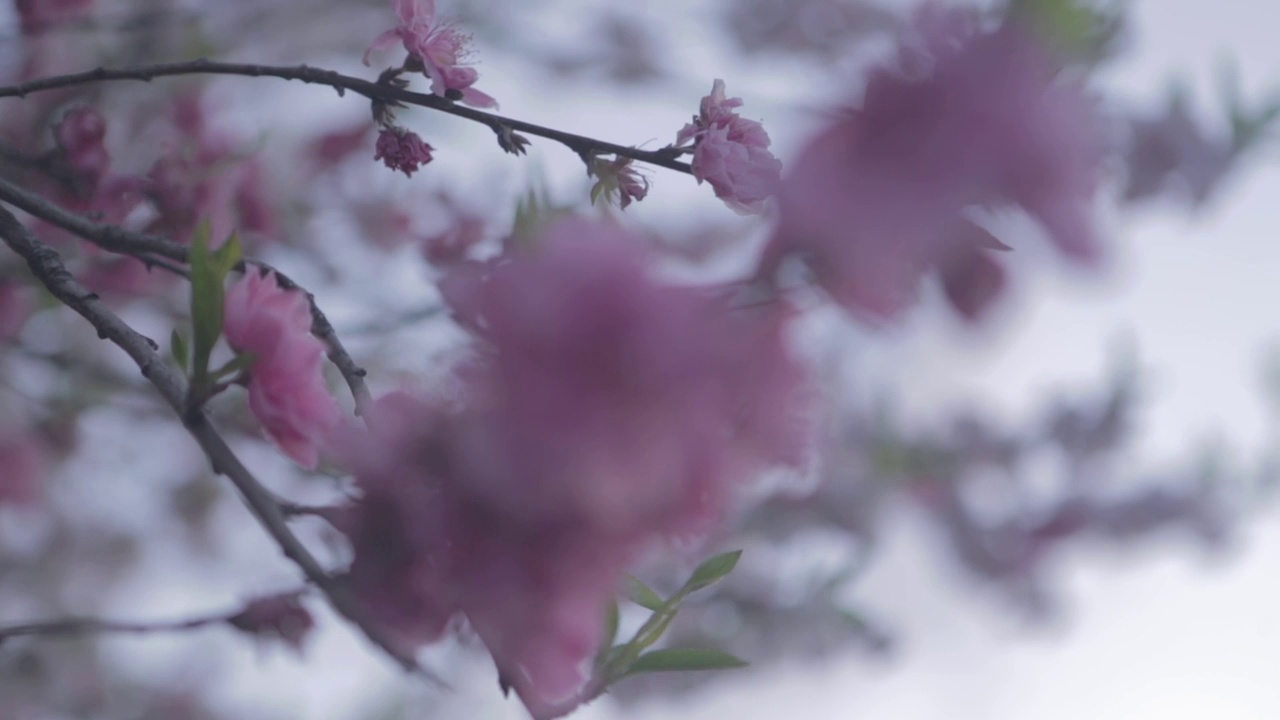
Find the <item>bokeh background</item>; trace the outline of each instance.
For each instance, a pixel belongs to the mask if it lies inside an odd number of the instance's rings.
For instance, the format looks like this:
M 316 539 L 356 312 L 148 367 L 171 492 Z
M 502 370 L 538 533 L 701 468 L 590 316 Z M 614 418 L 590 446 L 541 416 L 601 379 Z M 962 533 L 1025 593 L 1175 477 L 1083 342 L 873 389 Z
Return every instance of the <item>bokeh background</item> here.
M 904 720 L 1271 718 L 1280 716 L 1280 575 L 1280 511 L 1268 497 L 1280 402 L 1280 245 L 1274 238 L 1280 188 L 1273 147 L 1264 142 L 1210 172 L 1202 198 L 1175 185 L 1144 198 L 1125 198 L 1136 160 L 1125 154 L 1145 122 L 1162 119 L 1176 87 L 1208 153 L 1229 134 L 1223 78 L 1233 74 L 1245 105 L 1263 106 L 1280 92 L 1280 7 L 1262 0 L 1135 0 L 1116 7 L 1124 22 L 1090 80 L 1116 139 L 1115 169 L 1098 204 L 1110 254 L 1099 274 L 1066 269 L 1033 242 L 1015 243 L 1015 283 L 991 316 L 976 325 L 959 320 L 932 287 L 901 324 L 874 328 L 816 306 L 796 342 L 820 369 L 840 410 L 822 464 L 777 484 L 828 493 L 818 503 L 782 502 L 741 518 L 740 533 L 721 539 L 749 550 L 733 584 L 690 611 L 675 638 L 726 644 L 754 666 L 719 676 L 632 683 L 577 713 L 579 718 L 772 718 L 794 716 Z M 65 411 L 76 440 L 49 480 L 40 509 L 0 507 L 0 624 L 75 612 L 133 619 L 186 617 L 297 584 L 296 575 L 118 356 L 92 349 L 91 335 L 51 309 L 32 318 L 20 339 L 31 352 L 5 352 L 0 408 L 29 423 L 69 395 L 92 399 Z M 381 390 L 403 380 L 428 385 L 456 352 L 460 335 L 443 316 L 414 239 L 439 228 L 457 207 L 484 217 L 495 242 L 509 226 L 517 199 L 533 187 L 557 204 L 584 206 L 589 183 L 576 155 L 538 141 L 526 159 L 500 154 L 488 129 L 418 108 L 399 117 L 437 148 L 437 160 L 410 180 L 373 165 L 368 152 L 319 177 L 304 166 L 307 142 L 366 120 L 368 104 L 319 88 L 246 78 L 113 87 L 91 98 L 111 121 L 123 162 L 147 135 L 127 128 L 180 87 L 200 92 L 212 123 L 263 159 L 284 229 L 260 253 L 313 290 Z M 837 104 L 856 101 L 862 71 L 892 50 L 892 28 L 915 3 L 844 0 L 653 1 L 621 4 L 563 0 L 440 0 L 474 35 L 482 89 L 498 98 L 506 115 L 618 142 L 656 148 L 669 143 L 717 77 L 745 102 L 743 116 L 762 119 L 784 164 Z M 450 691 L 409 681 L 313 599 L 319 626 L 301 655 L 221 629 L 178 635 L 24 642 L 0 646 L 0 691 L 38 698 L 50 718 L 519 718 L 524 710 L 498 693 L 492 668 L 479 653 L 447 644 L 423 655 L 450 680 Z M 0 3 L 0 67 L 14 67 L 40 42 L 51 71 L 206 56 L 281 64 L 309 63 L 372 77 L 359 58 L 368 42 L 392 22 L 387 2 L 355 1 L 100 2 L 83 18 L 35 37 L 20 32 L 15 11 Z M 767 232 L 769 219 L 736 217 L 690 177 L 653 168 L 651 196 L 627 209 L 623 221 L 656 233 L 688 260 L 691 274 L 729 277 Z M 1070 537 L 1025 566 L 1005 566 L 1000 549 L 1027 540 L 1000 523 L 1050 512 L 1067 487 L 1097 500 L 1098 530 Z M 236 448 L 282 495 L 322 503 L 341 491 L 338 478 L 304 478 L 245 424 Z M 163 338 L 180 307 L 162 299 L 126 305 L 129 320 Z M 940 510 L 919 475 L 965 484 L 963 510 Z M 977 448 L 1018 448 L 1016 471 L 1006 476 L 964 454 Z M 318 522 L 301 526 L 308 539 L 341 560 L 342 544 Z M 106 368 L 84 376 L 49 357 Z M 837 520 L 820 523 L 814 506 L 839 507 Z M 231 401 L 221 411 L 233 423 L 244 412 Z M 1187 165 L 1204 159 L 1183 145 Z M 1034 234 L 1010 219 L 1010 234 Z

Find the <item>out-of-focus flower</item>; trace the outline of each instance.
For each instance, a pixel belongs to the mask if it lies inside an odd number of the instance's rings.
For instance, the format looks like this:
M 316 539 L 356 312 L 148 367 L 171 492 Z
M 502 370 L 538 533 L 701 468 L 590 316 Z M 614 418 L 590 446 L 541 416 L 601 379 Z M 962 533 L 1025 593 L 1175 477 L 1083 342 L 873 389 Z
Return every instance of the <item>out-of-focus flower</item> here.
M 742 118 L 735 111 L 743 102 L 738 98 L 726 98 L 723 80 L 716 79 L 710 94 L 702 99 L 699 114 L 677 134 L 677 147 L 693 143 L 692 173 L 699 183 L 709 181 L 719 198 L 739 213 L 760 212 L 766 199 L 776 192 L 782 164 L 769 150 L 770 138 L 759 122 Z
M 284 593 L 251 600 L 238 614 L 227 619 L 227 623 L 240 631 L 260 637 L 271 637 L 280 639 L 296 651 L 300 652 L 307 637 L 313 628 L 314 621 L 310 613 L 301 603 L 299 593 Z
M 93 4 L 93 0 L 14 0 L 23 34 L 39 33 L 54 25 L 76 19 L 85 13 Z
M 798 462 L 803 444 L 804 376 L 782 343 L 783 315 L 774 308 L 735 308 L 724 294 L 666 285 L 654 278 L 646 244 L 614 225 L 569 218 L 549 222 L 533 241 L 492 262 L 459 264 L 449 270 L 456 290 L 445 294 L 481 341 L 476 357 L 459 368 L 449 403 L 393 394 L 379 401 L 369 416 L 369 432 L 353 431 L 338 443 L 364 494 L 342 523 L 353 543 L 352 586 L 381 620 L 419 643 L 443 634 L 455 614 L 464 616 L 490 651 L 502 675 L 537 719 L 560 714 L 584 701 L 590 661 L 602 642 L 603 614 L 627 568 L 643 550 L 666 538 L 697 538 L 715 527 L 739 479 L 765 466 Z
M 1077 87 L 1054 80 L 1052 61 L 1030 33 L 1010 22 L 992 31 L 978 31 L 963 14 L 929 6 L 918 18 L 914 37 L 902 44 L 899 66 L 876 68 L 869 79 L 861 107 L 827 127 L 804 149 L 780 192 L 781 218 L 761 266 L 769 273 L 786 253 L 804 256 L 820 284 L 846 308 L 878 318 L 891 318 L 911 302 L 922 274 L 955 258 L 958 249 L 972 242 L 973 226 L 964 213 L 973 208 L 1017 205 L 1037 220 L 1065 256 L 1084 263 L 1098 257 L 1090 209 L 1101 153 L 1091 106 Z M 987 303 L 972 303 L 975 313 Z
M 1214 138 L 1197 124 L 1188 112 L 1185 101 L 1175 97 L 1164 116 L 1132 121 L 1125 155 L 1126 173 L 1125 199 L 1132 201 L 1148 199 L 1170 190 L 1184 193 L 1193 204 L 1200 205 L 1206 201 L 1237 158 L 1227 138 Z
M 226 296 L 224 334 L 229 344 L 239 352 L 253 354 L 255 359 L 249 371 L 248 391 L 250 408 L 271 438 L 287 455 L 306 468 L 314 469 L 318 463 L 320 447 L 340 422 L 341 411 L 325 384 L 322 369 L 325 345 L 310 333 L 311 317 L 308 301 L 302 293 L 281 288 L 271 273 L 264 275 L 252 270 L 229 289 Z
M 478 79 L 478 71 L 466 64 L 470 57 L 471 37 L 455 25 L 438 20 L 435 0 L 392 0 L 399 25 L 379 35 L 365 54 L 365 65 L 370 64 L 372 53 L 388 49 L 398 41 L 402 42 L 411 59 L 420 64 L 425 75 L 431 79 L 433 93 L 441 97 L 459 100 L 466 104 L 483 108 L 497 107 L 497 103 L 492 97 L 472 87 Z
M 110 168 L 111 158 L 105 146 L 106 122 L 97 110 L 89 107 L 77 107 L 67 113 L 54 129 L 54 136 L 65 157 L 67 165 L 85 187 L 95 188 Z
M 464 213 L 458 215 L 451 220 L 449 227 L 442 231 L 424 238 L 421 245 L 423 256 L 431 265 L 442 266 L 454 264 L 463 261 L 471 249 L 483 239 L 486 226 L 484 220 L 477 216 Z
M 351 127 L 326 133 L 318 138 L 310 144 L 308 154 L 320 169 L 326 170 L 338 165 L 364 147 L 375 124 L 369 121 L 363 121 Z
M 408 177 L 421 167 L 431 161 L 433 148 L 414 133 L 398 126 L 381 129 L 377 139 L 374 159 L 382 161 L 389 169 L 402 171 Z

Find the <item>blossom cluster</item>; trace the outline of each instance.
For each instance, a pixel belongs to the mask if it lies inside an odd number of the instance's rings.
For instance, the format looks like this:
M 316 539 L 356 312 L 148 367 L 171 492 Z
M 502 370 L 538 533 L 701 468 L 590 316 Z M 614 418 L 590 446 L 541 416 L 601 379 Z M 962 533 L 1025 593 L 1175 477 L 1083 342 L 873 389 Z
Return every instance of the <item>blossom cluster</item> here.
M 760 122 L 742 118 L 735 110 L 742 105 L 742 99 L 726 97 L 724 80 L 716 79 L 710 94 L 701 100 L 700 113 L 677 134 L 676 147 L 693 144 L 692 173 L 698 181 L 711 183 L 717 197 L 739 213 L 760 212 L 766 200 L 776 192 L 782 164 L 769 150 L 770 139 Z
M 775 269 L 785 255 L 804 256 L 818 281 L 836 301 L 863 316 L 892 319 L 912 302 L 921 277 L 934 269 L 943 275 L 949 297 L 966 316 L 977 317 L 1003 287 L 1004 271 L 992 252 L 1005 246 L 974 221 L 974 212 L 1017 206 L 1038 221 L 1060 252 L 1076 262 L 1092 262 L 1100 253 L 1092 229 L 1090 202 L 1096 186 L 1102 149 L 1091 107 L 1079 86 L 1055 78 L 1055 63 L 1032 32 L 1011 19 L 995 29 L 981 29 L 969 14 L 929 4 L 918 15 L 894 65 L 876 68 L 869 76 L 861 105 L 826 128 L 800 153 L 780 191 L 780 219 L 763 264 L 764 271 Z
M 727 294 L 665 284 L 653 277 L 653 261 L 640 239 L 612 225 L 571 218 L 553 222 L 524 248 L 489 262 L 468 261 L 451 269 L 445 283 L 453 309 L 477 334 L 476 354 L 456 370 L 456 392 L 432 400 L 400 393 L 384 397 L 369 416 L 370 430 L 349 433 L 343 454 L 363 493 L 342 522 L 354 545 L 351 585 L 381 619 L 411 643 L 438 639 L 455 618 L 465 618 L 535 717 L 552 716 L 584 700 L 591 662 L 603 639 L 604 613 L 625 571 L 643 552 L 667 540 L 696 540 L 715 527 L 740 479 L 771 465 L 796 464 L 804 457 L 808 410 L 804 376 L 782 341 L 784 308 L 736 308 Z

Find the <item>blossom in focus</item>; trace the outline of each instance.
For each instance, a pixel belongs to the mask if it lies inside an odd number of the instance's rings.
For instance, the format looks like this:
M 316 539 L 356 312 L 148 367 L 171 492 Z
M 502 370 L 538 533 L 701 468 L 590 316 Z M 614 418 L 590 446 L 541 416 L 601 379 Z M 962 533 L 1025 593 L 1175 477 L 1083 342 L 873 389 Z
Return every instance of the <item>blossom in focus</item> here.
M 677 134 L 677 148 L 693 142 L 692 173 L 699 183 L 710 182 L 718 197 L 739 213 L 761 212 L 766 199 L 775 194 L 782 164 L 769 150 L 770 139 L 760 122 L 741 118 L 735 110 L 743 104 L 740 98 L 726 98 L 723 80 L 716 79 L 710 94 L 702 99 L 699 114 Z
M 465 104 L 483 108 L 497 107 L 497 103 L 492 97 L 472 87 L 478 79 L 478 71 L 466 64 L 471 54 L 471 37 L 455 25 L 440 21 L 437 17 L 435 0 L 392 0 L 399 25 L 379 35 L 365 54 L 364 63 L 369 65 L 372 53 L 390 48 L 398 41 L 402 42 L 411 59 L 420 64 L 424 73 L 432 82 L 432 92 L 438 96 L 459 100 Z
M 448 271 L 465 290 L 445 293 L 480 343 L 474 358 L 459 367 L 447 402 L 399 394 L 383 397 L 369 414 L 369 431 L 350 430 L 339 441 L 341 459 L 355 474 L 363 495 L 341 523 L 355 550 L 350 581 L 373 614 L 408 638 L 427 643 L 445 632 L 454 616 L 465 617 L 534 718 L 557 716 L 586 700 L 590 663 L 602 641 L 604 613 L 628 568 L 644 550 L 667 538 L 697 539 L 714 529 L 740 481 L 765 466 L 797 463 L 803 444 L 804 376 L 781 340 L 785 316 L 773 309 L 737 308 L 725 293 L 667 285 L 652 276 L 654 260 L 645 242 L 610 224 L 563 217 L 544 226 L 537 237 L 493 262 L 457 264 Z
M 649 181 L 635 168 L 633 159 L 619 156 L 610 161 L 595 160 L 592 166 L 592 171 L 598 179 L 591 192 L 593 202 L 602 194 L 611 200 L 615 195 L 621 208 L 625 209 L 631 202 L 643 200 L 646 196 L 649 189 Z
M 341 411 L 325 384 L 322 369 L 325 353 L 325 345 L 310 333 L 311 315 L 307 298 L 300 292 L 281 288 L 272 273 L 249 272 L 226 293 L 224 331 L 227 342 L 239 353 L 253 353 L 255 358 L 248 374 L 249 407 L 273 441 L 290 457 L 309 470 L 318 465 L 319 449 L 340 422 Z
M 421 139 L 417 134 L 399 127 L 391 127 L 380 130 L 375 147 L 375 160 L 381 160 L 389 169 L 402 171 L 408 177 L 421 167 L 431 161 L 433 148 Z
M 891 318 L 913 300 L 921 275 L 961 255 L 973 238 L 973 226 L 964 213 L 976 208 L 1018 206 L 1038 221 L 1062 254 L 1081 263 L 1094 260 L 1098 254 L 1090 207 L 1098 173 L 1101 147 L 1091 107 L 1078 87 L 1054 80 L 1054 62 L 1031 34 L 1012 22 L 991 31 L 977 31 L 962 15 L 930 7 L 917 18 L 916 37 L 902 44 L 900 66 L 877 68 L 869 78 L 861 107 L 827 127 L 803 150 L 780 192 L 780 221 L 761 266 L 766 274 L 776 268 L 782 257 L 793 252 L 806 259 L 818 281 L 841 305 L 876 318 Z M 989 292 L 998 292 L 990 265 L 984 271 Z M 972 311 L 979 311 L 988 301 L 972 299 Z

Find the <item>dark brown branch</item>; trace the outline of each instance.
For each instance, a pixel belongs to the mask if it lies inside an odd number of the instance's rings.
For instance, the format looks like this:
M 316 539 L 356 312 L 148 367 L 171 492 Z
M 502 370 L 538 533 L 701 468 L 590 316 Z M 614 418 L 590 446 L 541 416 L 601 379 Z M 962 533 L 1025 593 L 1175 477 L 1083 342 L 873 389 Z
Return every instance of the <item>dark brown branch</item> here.
M 0 238 L 25 261 L 33 274 L 53 296 L 89 321 L 103 339 L 108 340 L 126 352 L 178 416 L 209 459 L 215 473 L 225 475 L 237 488 L 251 511 L 288 558 L 302 570 L 307 579 L 324 593 L 335 610 L 362 630 L 366 637 L 408 670 L 420 670 L 413 654 L 388 634 L 385 628 L 370 619 L 347 585 L 329 574 L 290 529 L 273 496 L 242 463 L 209 420 L 202 408 L 187 408 L 187 384 L 185 378 L 162 358 L 154 341 L 138 333 L 110 310 L 92 293 L 70 275 L 57 252 L 42 243 L 5 208 L 0 207 Z
M 148 81 L 163 77 L 189 75 L 233 75 L 257 77 L 271 77 L 329 86 L 342 94 L 349 90 L 372 100 L 425 107 L 483 124 L 495 132 L 501 139 L 516 131 L 558 142 L 584 157 L 602 154 L 614 154 L 684 173 L 691 173 L 691 165 L 677 159 L 681 151 L 671 148 L 647 151 L 557 130 L 528 122 L 466 107 L 436 95 L 414 92 L 389 84 L 382 84 L 306 65 L 287 67 L 220 62 L 201 59 L 195 61 L 119 69 L 99 68 L 85 72 L 40 79 L 12 86 L 0 87 L 0 97 L 23 97 L 33 93 L 87 84 L 114 81 Z
M 166 259 L 185 264 L 188 260 L 188 248 L 165 237 L 128 231 L 113 225 L 96 223 L 80 215 L 70 212 L 39 196 L 0 178 L 0 200 L 78 236 L 110 252 L 134 257 L 146 263 L 180 274 L 186 274 L 183 270 L 164 263 Z M 249 262 L 273 270 L 282 286 L 304 292 L 309 301 L 312 315 L 312 332 L 328 347 L 328 359 L 337 367 L 353 396 L 359 414 L 371 398 L 365 382 L 366 371 L 358 365 L 346 350 L 331 323 L 315 301 L 314 296 L 281 272 L 264 264 Z M 242 262 L 238 268 L 243 271 L 246 266 Z
M 62 636 L 110 633 L 129 634 L 145 634 L 194 630 L 226 622 L 239 611 L 233 611 L 220 614 L 179 621 L 151 622 L 124 622 L 93 618 L 66 618 L 4 627 L 0 627 L 0 645 L 11 639 L 24 636 Z

